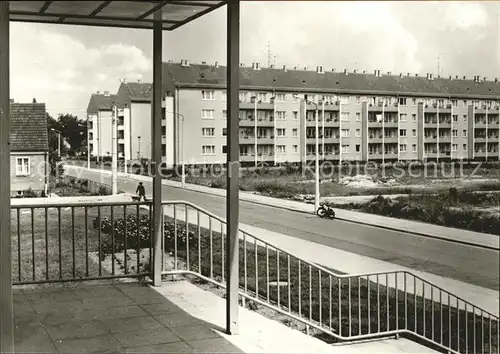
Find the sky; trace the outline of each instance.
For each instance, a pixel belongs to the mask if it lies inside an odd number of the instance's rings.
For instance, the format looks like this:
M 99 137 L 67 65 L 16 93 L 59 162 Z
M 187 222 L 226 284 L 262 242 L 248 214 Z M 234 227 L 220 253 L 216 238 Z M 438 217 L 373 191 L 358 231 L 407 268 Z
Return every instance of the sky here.
M 249 66 L 256 61 L 267 67 L 269 48 L 271 53 L 271 63 L 279 67 L 283 65 L 305 67 L 313 70 L 320 65 L 326 70 L 362 70 L 398 73 L 438 74 L 438 61 L 441 75 L 479 76 L 491 79 L 500 76 L 500 2 L 459 2 L 443 1 L 405 2 L 401 1 L 387 2 L 271 1 L 241 2 L 240 61 Z M 61 25 L 11 23 L 11 97 L 17 102 L 31 102 L 33 98 L 46 104 L 48 112 L 54 116 L 63 113 L 70 113 L 84 119 L 91 94 L 97 91 L 117 92 L 121 80 L 150 82 L 152 77 L 152 31 Z M 226 6 L 172 32 L 163 33 L 163 61 L 185 59 L 195 63 L 226 63 Z

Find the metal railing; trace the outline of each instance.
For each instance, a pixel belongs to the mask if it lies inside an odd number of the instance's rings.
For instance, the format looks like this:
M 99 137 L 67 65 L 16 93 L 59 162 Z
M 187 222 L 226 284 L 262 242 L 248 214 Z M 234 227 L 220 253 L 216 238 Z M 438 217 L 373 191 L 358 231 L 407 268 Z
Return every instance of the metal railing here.
M 264 306 L 303 324 L 308 332 L 312 330 L 325 341 L 349 341 L 381 337 L 405 335 L 432 347 L 455 353 L 497 353 L 499 346 L 499 317 L 409 272 L 401 271 L 355 274 L 340 274 L 290 253 L 240 229 L 240 295 L 244 306 L 253 307 L 257 304 Z M 59 204 L 19 205 L 12 207 L 13 278 L 16 284 L 39 283 L 144 276 L 151 275 L 150 261 L 153 254 L 152 231 L 152 205 L 148 203 L 95 203 L 64 205 Z M 226 284 L 226 220 L 188 202 L 172 201 L 163 204 L 162 275 L 182 274 L 194 276 L 223 288 Z

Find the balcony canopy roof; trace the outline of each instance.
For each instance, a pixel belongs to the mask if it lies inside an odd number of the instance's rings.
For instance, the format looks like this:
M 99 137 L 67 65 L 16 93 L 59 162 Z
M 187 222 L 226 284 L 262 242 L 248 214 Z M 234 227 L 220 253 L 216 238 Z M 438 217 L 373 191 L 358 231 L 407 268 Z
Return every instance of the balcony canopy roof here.
M 160 12 L 163 30 L 173 30 L 224 5 L 228 0 L 206 0 L 196 1 L 192 0 L 170 1 L 141 0 L 143 1 L 10 1 L 10 20 L 17 22 L 26 22 L 91 26 L 114 27 L 142 29 L 152 29 L 155 13 Z

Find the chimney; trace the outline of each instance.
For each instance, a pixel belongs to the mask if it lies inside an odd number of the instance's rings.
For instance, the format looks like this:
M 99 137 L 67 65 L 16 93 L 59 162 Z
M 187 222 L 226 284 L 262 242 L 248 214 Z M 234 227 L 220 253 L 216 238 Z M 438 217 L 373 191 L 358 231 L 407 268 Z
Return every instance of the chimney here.
M 304 66 L 303 70 L 306 71 L 307 71 L 307 66 Z
M 100 94 L 100 91 L 95 92 L 98 94 Z
M 417 74 L 416 72 L 415 77 L 418 77 L 418 73 Z
M 33 98 L 32 103 L 35 104 L 37 103 L 36 98 Z
M 294 66 L 294 70 L 297 70 L 297 66 Z
M 286 72 L 287 70 L 286 65 L 283 65 L 282 70 Z
M 466 80 L 466 76 L 463 76 L 463 80 Z
M 498 78 L 495 78 L 494 81 L 496 83 L 498 83 Z
M 408 76 L 412 75 L 408 72 L 407 75 Z
M 272 69 L 274 69 L 274 65 L 272 63 L 269 68 Z
M 400 73 L 399 76 L 401 79 L 403 77 L 403 73 Z
M 255 62 L 255 70 L 260 70 L 260 63 L 259 62 Z
M 344 69 L 344 74 L 348 75 L 347 74 L 347 69 Z
M 487 81 L 487 77 L 483 77 L 483 81 Z
M 244 67 L 244 63 L 240 63 L 240 67 Z
M 449 76 L 449 80 L 452 80 L 452 76 L 450 74 Z
M 10 103 L 14 103 L 15 102 L 13 98 L 11 98 L 10 101 Z
M 362 73 L 365 74 L 366 74 L 366 70 L 363 70 Z
M 357 73 L 357 69 L 354 69 L 353 72 L 355 75 Z
M 456 79 L 459 79 L 459 75 L 456 75 Z
M 332 68 L 332 72 L 336 72 L 336 69 L 334 68 Z
M 217 62 L 216 60 L 214 65 L 216 69 L 217 67 L 218 69 L 219 65 L 218 60 Z
M 181 66 L 184 67 L 188 67 L 189 65 L 189 61 L 187 60 L 181 60 Z
M 388 70 L 387 75 L 391 75 L 391 72 L 389 71 Z
M 325 73 L 323 71 L 323 67 L 321 66 L 317 66 L 316 68 L 316 72 L 321 74 Z
M 104 91 L 104 96 L 109 97 L 110 94 L 109 91 Z
M 206 65 L 206 61 L 202 61 L 202 65 Z

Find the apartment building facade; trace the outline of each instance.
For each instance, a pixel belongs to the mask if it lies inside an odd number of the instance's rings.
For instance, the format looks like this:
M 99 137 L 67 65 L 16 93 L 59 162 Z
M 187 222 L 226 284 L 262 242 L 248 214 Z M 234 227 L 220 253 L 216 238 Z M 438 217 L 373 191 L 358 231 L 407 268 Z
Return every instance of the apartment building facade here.
M 500 160 L 500 139 L 499 111 L 500 105 L 500 84 L 497 79 L 489 80 L 477 76 L 472 79 L 464 77 L 440 77 L 384 73 L 377 70 L 373 73 L 324 71 L 320 66 L 316 70 L 277 68 L 261 68 L 257 62 L 250 67 L 240 66 L 240 161 L 245 164 L 290 162 L 294 163 L 312 161 L 316 155 L 316 115 L 318 119 L 318 153 L 321 159 L 338 163 L 344 161 L 374 161 L 381 162 L 437 160 Z M 168 137 L 173 140 L 173 163 L 200 164 L 224 163 L 226 159 L 226 68 L 219 65 L 193 64 L 183 59 L 180 63 L 164 63 L 164 95 L 173 98 L 173 133 Z

